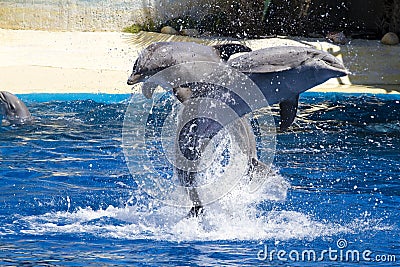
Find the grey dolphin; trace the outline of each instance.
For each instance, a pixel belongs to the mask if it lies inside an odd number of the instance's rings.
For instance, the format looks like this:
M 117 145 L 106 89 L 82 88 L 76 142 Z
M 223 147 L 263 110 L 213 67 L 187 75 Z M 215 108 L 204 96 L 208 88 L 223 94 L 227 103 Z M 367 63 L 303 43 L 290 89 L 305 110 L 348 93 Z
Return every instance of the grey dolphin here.
M 344 76 L 349 73 L 341 61 L 329 53 L 309 47 L 289 46 L 280 46 L 276 47 L 266 48 L 247 53 L 227 61 L 228 65 L 248 75 L 257 85 L 261 90 L 267 101 L 271 105 L 276 103 L 280 103 L 280 112 L 281 118 L 280 129 L 284 130 L 288 128 L 294 120 L 297 111 L 299 94 L 332 78 Z
M 252 127 L 249 123 L 249 118 L 245 115 L 252 112 L 243 100 L 234 93 L 223 87 L 211 84 L 196 83 L 187 85 L 191 87 L 178 87 L 173 89 L 174 93 L 179 101 L 183 103 L 182 114 L 193 114 L 194 119 L 189 121 L 183 126 L 179 120 L 178 129 L 181 129 L 177 136 L 177 141 L 180 152 L 184 155 L 185 159 L 196 161 L 200 159 L 209 142 L 224 126 L 220 124 L 217 120 L 211 119 L 215 116 L 211 113 L 218 112 L 224 117 L 224 109 L 217 106 L 212 108 L 207 105 L 190 105 L 186 106 L 191 99 L 201 98 L 214 99 L 228 107 L 238 115 L 236 120 L 232 120 L 227 126 L 231 129 L 229 132 L 233 137 L 241 152 L 247 156 L 248 160 L 248 173 L 251 178 L 253 174 L 260 173 L 265 173 L 270 169 L 269 166 L 258 160 L 256 144 L 256 138 Z M 189 196 L 193 203 L 193 206 L 188 215 L 190 217 L 197 216 L 202 213 L 203 209 L 202 202 L 195 187 L 197 186 L 196 181 L 197 171 L 176 169 L 180 183 L 186 187 Z M 198 109 L 202 109 L 201 116 L 194 116 L 199 113 Z
M 248 47 L 240 44 L 229 43 L 212 46 L 207 46 L 192 42 L 158 42 L 150 45 L 142 50 L 134 64 L 133 71 L 127 82 L 130 85 L 143 81 L 148 77 L 163 69 L 177 64 L 198 61 L 219 62 L 228 60 L 231 55 L 240 52 L 248 52 L 252 50 Z
M 19 124 L 30 123 L 33 119 L 28 109 L 24 103 L 18 97 L 11 93 L 6 91 L 0 91 L 0 114 L 4 116 L 10 123 L 15 124 Z

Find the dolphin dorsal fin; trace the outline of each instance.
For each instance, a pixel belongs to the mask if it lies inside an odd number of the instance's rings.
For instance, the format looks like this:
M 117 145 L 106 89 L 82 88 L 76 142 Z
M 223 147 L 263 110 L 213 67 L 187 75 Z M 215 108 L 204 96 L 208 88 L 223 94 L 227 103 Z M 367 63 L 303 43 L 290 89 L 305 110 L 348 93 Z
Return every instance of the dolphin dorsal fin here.
M 297 94 L 296 96 L 284 100 L 279 103 L 280 109 L 280 131 L 285 131 L 293 122 L 296 116 L 297 111 L 298 107 L 298 103 L 299 95 Z
M 221 59 L 225 61 L 226 61 L 234 54 L 244 52 L 249 52 L 253 51 L 248 47 L 244 45 L 235 43 L 226 43 L 228 44 L 222 44 L 212 46 L 219 51 Z

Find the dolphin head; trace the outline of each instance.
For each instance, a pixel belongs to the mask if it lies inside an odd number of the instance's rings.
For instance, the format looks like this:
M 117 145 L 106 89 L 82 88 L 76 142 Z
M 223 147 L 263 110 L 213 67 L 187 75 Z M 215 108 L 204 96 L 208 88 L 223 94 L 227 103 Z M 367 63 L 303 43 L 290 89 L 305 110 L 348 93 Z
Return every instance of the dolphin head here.
M 144 70 L 142 70 L 139 68 L 138 67 L 138 61 L 140 64 L 139 57 L 135 62 L 134 64 L 132 73 L 128 79 L 127 82 L 128 85 L 133 85 L 144 80 L 145 78 L 143 74 L 140 72 L 144 72 Z
M 314 54 L 305 62 L 304 66 L 306 66 L 315 69 L 315 74 L 318 78 L 317 80 L 321 83 L 331 78 L 336 78 L 344 76 L 351 74 L 346 68 L 341 60 L 329 53 L 317 50 L 309 52 Z
M 19 124 L 31 121 L 32 117 L 25 104 L 17 97 L 11 93 L 4 91 L 0 91 L 0 114 L 2 114 L 6 119 L 12 123 L 17 123 Z

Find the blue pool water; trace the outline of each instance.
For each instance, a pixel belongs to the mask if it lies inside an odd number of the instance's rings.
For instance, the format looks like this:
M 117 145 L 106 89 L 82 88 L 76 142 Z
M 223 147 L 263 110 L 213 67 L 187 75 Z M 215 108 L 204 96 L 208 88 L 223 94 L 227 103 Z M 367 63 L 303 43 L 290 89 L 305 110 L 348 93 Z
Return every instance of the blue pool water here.
M 289 132 L 278 134 L 274 169 L 263 189 L 253 194 L 238 189 L 208 208 L 200 219 L 184 219 L 187 210 L 163 205 L 140 190 L 127 167 L 121 145 L 124 115 L 127 108 L 129 95 L 38 95 L 20 95 L 36 118 L 35 124 L 22 126 L 2 126 L 0 132 L 0 265 L 11 266 L 209 266 L 353 266 L 357 264 L 376 266 L 400 266 L 400 95 L 376 95 L 321 93 L 306 93 L 302 95 L 299 117 Z M 282 189 L 278 198 L 268 190 L 284 180 L 289 187 Z M 133 102 L 140 112 L 142 97 L 136 95 Z

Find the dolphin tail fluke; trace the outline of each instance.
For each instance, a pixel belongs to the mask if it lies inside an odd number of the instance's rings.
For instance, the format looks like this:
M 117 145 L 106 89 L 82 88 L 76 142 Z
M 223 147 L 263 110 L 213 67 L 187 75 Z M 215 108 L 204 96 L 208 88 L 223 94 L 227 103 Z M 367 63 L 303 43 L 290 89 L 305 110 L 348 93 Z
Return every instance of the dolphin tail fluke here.
M 204 208 L 203 210 L 203 206 L 193 206 L 190 210 L 186 217 L 187 218 L 198 217 L 203 214 Z
M 295 97 L 287 99 L 284 100 L 279 103 L 280 109 L 280 131 L 285 131 L 293 122 L 296 116 L 298 105 L 299 95 L 296 95 Z
M 203 207 L 198 194 L 197 190 L 194 188 L 189 188 L 188 190 L 189 196 L 191 200 L 193 203 L 193 205 L 188 214 L 187 217 L 196 217 L 200 216 L 203 212 Z
M 186 217 L 188 218 L 192 217 L 196 217 L 200 216 L 203 212 L 203 206 L 197 191 L 195 185 L 196 172 L 184 171 L 185 170 L 176 169 L 181 185 L 185 186 L 188 195 L 190 200 L 192 201 L 193 205 L 190 210 Z

